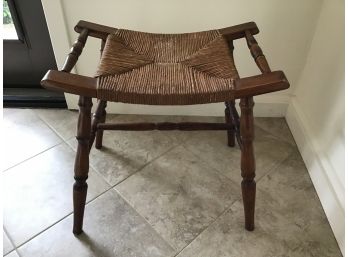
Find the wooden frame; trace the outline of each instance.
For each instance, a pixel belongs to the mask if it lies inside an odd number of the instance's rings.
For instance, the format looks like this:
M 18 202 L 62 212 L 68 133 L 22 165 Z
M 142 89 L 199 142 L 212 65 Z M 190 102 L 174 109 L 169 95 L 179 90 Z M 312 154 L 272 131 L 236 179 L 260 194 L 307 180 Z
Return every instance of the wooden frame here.
M 82 231 L 84 207 L 86 199 L 89 158 L 89 152 L 95 139 L 98 150 L 102 147 L 103 130 L 130 130 L 134 131 L 153 130 L 227 130 L 228 146 L 234 147 L 236 138 L 241 150 L 242 192 L 245 216 L 245 229 L 252 231 L 254 227 L 254 217 L 256 192 L 255 173 L 255 160 L 253 146 L 254 132 L 253 119 L 253 96 L 286 89 L 290 86 L 282 71 L 271 71 L 266 58 L 253 35 L 260 33 L 254 21 L 218 30 L 229 43 L 230 52 L 233 52 L 233 40 L 245 38 L 251 54 L 262 74 L 234 80 L 233 97 L 230 101 L 225 102 L 225 123 L 195 123 L 191 122 L 179 123 L 155 123 L 111 124 L 105 123 L 107 99 L 99 99 L 97 108 L 92 121 L 91 116 L 92 98 L 97 98 L 97 79 L 69 73 L 75 65 L 89 36 L 101 39 L 101 53 L 103 50 L 105 41 L 109 34 L 113 33 L 118 29 L 84 21 L 79 21 L 74 30 L 80 34 L 73 46 L 61 71 L 49 70 L 40 82 L 44 87 L 78 95 L 80 96 L 79 103 L 80 108 L 77 134 L 78 146 L 75 164 L 74 205 L 74 221 L 73 232 L 79 235 Z M 241 116 L 239 116 L 235 107 L 235 99 L 240 99 Z

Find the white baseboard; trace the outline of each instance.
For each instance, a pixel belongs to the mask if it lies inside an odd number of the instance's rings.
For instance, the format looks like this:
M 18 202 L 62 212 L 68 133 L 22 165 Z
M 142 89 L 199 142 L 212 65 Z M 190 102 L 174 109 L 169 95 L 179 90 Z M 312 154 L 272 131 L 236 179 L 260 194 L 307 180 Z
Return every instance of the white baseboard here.
M 298 105 L 296 99 L 291 99 L 286 115 L 286 119 L 307 168 L 310 176 L 320 200 L 327 217 L 337 241 L 343 255 L 344 255 L 345 232 L 344 207 L 344 189 L 336 178 L 332 178 L 332 174 L 336 174 L 332 166 L 326 156 L 319 151 L 305 115 Z
M 116 103 L 108 103 L 107 113 L 120 114 L 133 114 L 156 115 L 176 115 L 199 116 L 224 116 L 224 103 L 217 103 L 200 105 L 180 106 L 161 106 L 139 105 Z M 284 117 L 287 109 L 289 98 L 288 96 L 278 95 L 271 95 L 269 96 L 263 96 L 255 97 L 255 102 L 254 115 L 257 117 Z M 78 109 L 77 102 L 79 97 L 69 94 L 65 94 L 69 110 L 70 109 Z M 96 104 L 94 104 L 95 109 Z

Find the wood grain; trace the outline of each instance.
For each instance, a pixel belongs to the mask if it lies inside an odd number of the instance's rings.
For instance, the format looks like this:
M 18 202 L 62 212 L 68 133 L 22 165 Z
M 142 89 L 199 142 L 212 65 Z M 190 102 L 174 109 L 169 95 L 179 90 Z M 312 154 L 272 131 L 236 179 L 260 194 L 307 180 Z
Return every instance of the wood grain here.
M 229 107 L 229 102 L 225 102 L 225 123 L 234 128 L 227 130 L 227 145 L 231 147 L 234 147 L 235 145 L 235 126 L 236 126 L 233 122 L 231 118 L 230 108 Z
M 254 59 L 257 65 L 261 71 L 263 73 L 267 73 L 271 72 L 271 70 L 265 56 L 264 56 L 263 52 L 261 48 L 258 44 L 256 40 L 253 35 L 252 31 L 247 30 L 245 35 L 246 37 L 247 44 Z
M 256 183 L 254 179 L 255 175 L 255 161 L 253 145 L 254 135 L 254 125 L 253 110 L 254 102 L 252 97 L 247 98 L 242 98 L 240 102 L 241 113 L 240 124 L 240 130 L 242 143 L 241 154 L 241 174 L 243 179 L 241 184 L 243 201 L 244 206 L 245 220 L 245 228 L 250 231 L 254 230 L 254 217 L 255 207 L 256 187 Z
M 102 144 L 103 131 L 101 130 L 97 130 L 97 125 L 105 122 L 106 115 L 106 111 L 105 110 L 107 102 L 99 99 L 95 113 L 93 115 L 92 126 L 90 139 L 89 146 L 90 150 L 96 138 L 96 148 L 99 149 L 101 148 Z
M 89 31 L 87 29 L 83 29 L 79 35 L 77 39 L 74 43 L 68 56 L 63 66 L 62 71 L 66 72 L 70 72 L 75 65 L 78 59 L 82 52 L 84 47 L 87 40 Z
M 89 167 L 89 143 L 91 128 L 91 113 L 92 101 L 90 97 L 80 96 L 79 101 L 79 113 L 77 129 L 77 134 L 76 138 L 78 142 L 74 168 L 74 176 L 75 182 L 73 186 L 73 204 L 74 210 L 73 233 L 78 234 L 82 233 L 84 211 L 85 207 L 87 191 L 88 186 L 86 182 L 88 177 Z
M 74 28 L 76 32 L 80 33 L 84 29 L 88 30 L 90 36 L 106 40 L 107 36 L 110 34 L 114 34 L 117 30 L 117 28 L 102 25 L 82 20 L 81 19 Z M 245 37 L 245 32 L 248 31 L 253 34 L 258 34 L 259 30 L 255 22 L 248 22 L 245 23 L 220 29 L 219 28 L 219 32 L 229 41 Z
M 186 131 L 203 130 L 222 130 L 233 129 L 233 125 L 229 124 L 221 123 L 215 123 L 193 122 L 184 122 L 180 123 L 164 122 L 159 123 L 106 123 L 100 123 L 96 126 L 98 130 L 122 130 L 135 131 L 158 130 L 182 130 Z

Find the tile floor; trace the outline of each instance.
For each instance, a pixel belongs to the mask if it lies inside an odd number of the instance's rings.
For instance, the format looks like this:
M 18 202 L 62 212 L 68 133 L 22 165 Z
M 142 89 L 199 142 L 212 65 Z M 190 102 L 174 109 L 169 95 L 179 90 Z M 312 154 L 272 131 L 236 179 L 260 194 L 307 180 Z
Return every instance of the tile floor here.
M 88 199 L 85 216 L 84 234 L 76 238 L 72 233 L 72 199 L 73 165 L 76 146 L 75 133 L 77 112 L 62 110 L 28 109 L 4 109 L 4 144 L 7 155 L 2 161 L 4 193 L 4 255 L 8 257 L 59 256 L 89 257 L 134 256 L 148 257 L 163 256 L 194 257 L 236 256 L 275 257 L 296 256 L 335 257 L 341 254 L 300 155 L 284 119 L 276 118 L 256 118 L 255 147 L 257 166 L 257 184 L 256 227 L 255 232 L 246 232 L 243 227 L 243 212 L 240 189 L 239 149 L 226 147 L 226 132 L 162 132 L 158 131 L 138 132 L 105 132 L 103 149 L 91 151 Z M 109 115 L 107 121 L 188 121 L 222 121 L 221 117 L 173 117 L 122 115 Z

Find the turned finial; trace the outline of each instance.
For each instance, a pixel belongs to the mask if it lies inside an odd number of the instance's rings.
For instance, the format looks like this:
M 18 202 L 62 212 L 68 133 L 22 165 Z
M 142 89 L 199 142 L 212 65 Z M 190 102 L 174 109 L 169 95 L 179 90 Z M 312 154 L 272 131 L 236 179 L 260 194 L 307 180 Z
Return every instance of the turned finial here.
M 77 39 L 74 43 L 68 56 L 63 66 L 62 71 L 66 72 L 70 72 L 75 65 L 78 59 L 81 54 L 87 40 L 88 35 L 88 31 L 87 29 L 83 29 Z
M 254 59 L 257 65 L 261 71 L 263 73 L 267 73 L 271 72 L 271 70 L 267 61 L 264 55 L 262 50 L 258 44 L 258 43 L 252 34 L 248 30 L 245 32 L 247 44 Z

